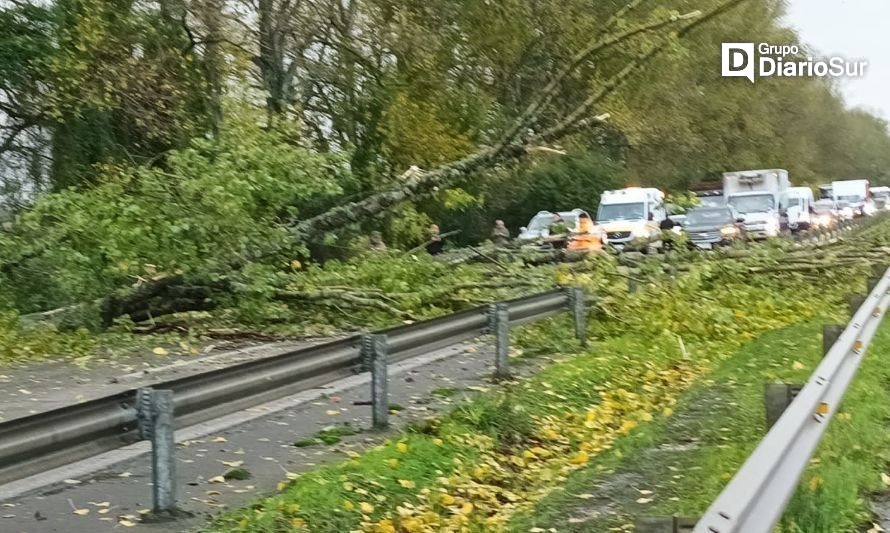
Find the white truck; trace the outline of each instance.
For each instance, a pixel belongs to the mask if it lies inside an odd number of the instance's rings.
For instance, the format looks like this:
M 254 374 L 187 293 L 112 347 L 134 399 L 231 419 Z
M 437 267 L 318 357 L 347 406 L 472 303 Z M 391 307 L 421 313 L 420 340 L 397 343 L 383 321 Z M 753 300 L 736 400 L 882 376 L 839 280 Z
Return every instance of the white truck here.
M 646 188 L 632 187 L 623 189 L 604 192 L 601 197 L 596 220 L 606 233 L 606 242 L 619 250 L 632 248 L 650 252 L 662 244 L 660 224 L 667 216 L 664 204 L 664 193 L 656 188 Z
M 852 180 L 836 181 L 832 182 L 832 192 L 834 201 L 840 206 L 848 207 L 853 211 L 853 215 L 857 217 L 874 214 L 875 210 L 874 205 L 870 197 L 869 188 L 869 181 L 864 179 Z
M 793 232 L 808 230 L 811 226 L 814 218 L 814 205 L 815 203 L 813 191 L 810 187 L 792 187 L 788 189 L 786 208 L 788 224 L 789 229 Z
M 784 211 L 787 194 L 790 184 L 787 170 L 779 169 L 764 169 L 727 172 L 723 174 L 724 197 L 728 205 L 732 207 L 739 216 L 744 225 L 748 238 L 761 239 L 778 236 L 780 232 L 782 211 Z

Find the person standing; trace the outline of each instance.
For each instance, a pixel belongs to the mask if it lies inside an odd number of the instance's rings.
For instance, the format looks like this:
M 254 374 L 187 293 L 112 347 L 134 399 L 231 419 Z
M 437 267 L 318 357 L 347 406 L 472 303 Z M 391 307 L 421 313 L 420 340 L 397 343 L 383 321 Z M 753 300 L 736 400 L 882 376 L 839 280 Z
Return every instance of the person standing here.
M 494 228 L 492 230 L 490 238 L 493 243 L 497 246 L 504 246 L 510 243 L 510 232 L 501 219 L 496 220 Z
M 662 240 L 665 250 L 672 250 L 674 247 L 674 236 L 675 238 L 674 228 L 678 225 L 669 217 L 667 216 L 658 224 L 662 234 Z
M 441 235 L 439 226 L 436 224 L 432 224 L 429 228 L 429 232 L 428 241 L 425 246 L 427 252 L 431 255 L 437 255 L 442 253 L 444 246 L 444 242 Z
M 382 235 L 380 231 L 372 231 L 369 238 L 369 250 L 375 252 L 387 252 L 387 246 L 383 240 Z

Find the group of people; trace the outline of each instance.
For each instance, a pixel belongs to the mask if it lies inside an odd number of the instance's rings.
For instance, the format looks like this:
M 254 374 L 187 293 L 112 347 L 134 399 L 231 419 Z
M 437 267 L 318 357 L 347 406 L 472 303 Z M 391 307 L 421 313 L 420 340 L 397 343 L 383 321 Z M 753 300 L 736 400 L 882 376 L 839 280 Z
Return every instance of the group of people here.
M 556 248 L 565 248 L 569 241 L 584 241 L 595 238 L 593 221 L 587 213 L 580 213 L 576 229 L 570 229 L 563 218 L 558 214 L 554 214 L 553 219 L 549 227 L 549 235 L 547 239 Z M 445 243 L 443 234 L 437 224 L 432 224 L 429 228 L 427 234 L 427 240 L 423 247 L 430 255 L 437 255 L 443 252 Z M 511 234 L 503 220 L 497 219 L 489 235 L 490 241 L 497 246 L 507 246 L 511 240 Z M 371 231 L 369 238 L 368 249 L 373 252 L 386 252 L 387 248 L 380 231 Z
M 441 233 L 438 225 L 432 224 L 428 230 L 428 240 L 423 246 L 430 255 L 437 255 L 443 252 L 444 246 L 444 237 Z M 369 236 L 368 245 L 369 252 L 386 252 L 388 249 L 383 239 L 381 231 L 372 231 Z

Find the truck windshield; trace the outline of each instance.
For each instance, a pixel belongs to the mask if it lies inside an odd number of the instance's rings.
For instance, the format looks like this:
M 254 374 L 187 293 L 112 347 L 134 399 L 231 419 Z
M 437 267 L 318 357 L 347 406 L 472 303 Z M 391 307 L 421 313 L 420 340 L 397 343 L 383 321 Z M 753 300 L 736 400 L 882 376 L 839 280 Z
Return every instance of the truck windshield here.
M 854 203 L 861 202 L 865 199 L 861 196 L 857 195 L 841 195 L 836 199 L 839 201 L 844 201 Z
M 729 210 L 724 209 L 696 209 L 689 212 L 686 220 L 686 224 L 691 226 L 696 225 L 711 225 L 715 226 L 729 224 L 733 222 L 733 218 Z
M 612 204 L 600 205 L 597 215 L 597 221 L 604 222 L 626 220 L 644 220 L 645 207 L 643 203 L 628 203 L 626 204 Z
M 728 203 L 738 212 L 742 214 L 761 212 L 765 212 L 775 209 L 775 202 L 773 196 L 768 194 L 761 195 L 737 196 L 730 197 Z
M 803 210 L 804 206 L 804 199 L 799 197 L 789 197 L 788 202 L 788 209 L 796 207 Z

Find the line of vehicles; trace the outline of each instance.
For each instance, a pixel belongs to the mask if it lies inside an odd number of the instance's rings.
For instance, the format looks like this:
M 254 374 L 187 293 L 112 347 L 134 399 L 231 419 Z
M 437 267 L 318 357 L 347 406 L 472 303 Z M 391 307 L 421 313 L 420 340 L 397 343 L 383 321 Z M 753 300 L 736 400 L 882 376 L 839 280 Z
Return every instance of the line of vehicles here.
M 722 181 L 699 187 L 695 194 L 699 200 L 698 205 L 684 213 L 668 203 L 663 192 L 655 188 L 632 187 L 604 192 L 601 197 L 594 224 L 583 225 L 583 231 L 579 231 L 580 223 L 591 217 L 581 209 L 557 212 L 541 211 L 520 232 L 518 239 L 521 245 L 560 247 L 577 250 L 598 251 L 607 245 L 618 250 L 636 250 L 652 253 L 671 245 L 673 235 L 685 235 L 690 246 L 706 249 L 752 240 L 761 240 L 821 227 L 832 227 L 842 220 L 872 215 L 881 210 L 890 210 L 890 187 L 871 187 L 869 181 L 864 179 L 838 181 L 819 186 L 818 200 L 810 187 L 792 186 L 787 171 L 782 168 L 725 172 Z M 551 227 L 569 230 L 551 232 Z M 576 244 L 583 239 L 584 246 Z

